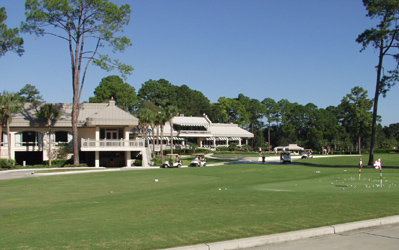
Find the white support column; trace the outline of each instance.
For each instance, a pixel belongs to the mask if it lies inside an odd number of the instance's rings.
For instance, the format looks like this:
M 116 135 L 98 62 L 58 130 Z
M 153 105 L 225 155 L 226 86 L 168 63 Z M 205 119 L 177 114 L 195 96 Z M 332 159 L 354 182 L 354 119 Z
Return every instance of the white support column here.
M 242 139 L 240 137 L 238 141 L 239 142 L 238 145 L 241 146 L 242 145 L 241 141 L 242 143 Z
M 96 129 L 95 132 L 95 146 L 98 147 L 99 147 L 100 133 L 100 128 L 98 127 L 94 128 Z
M 129 136 L 130 132 L 129 131 L 129 127 L 126 127 L 123 129 L 124 133 L 124 147 L 128 147 L 129 145 Z M 126 161 L 128 158 L 125 157 Z M 129 153 L 129 157 L 130 159 L 130 155 Z M 130 166 L 127 164 L 126 162 L 127 166 Z
M 129 140 L 129 133 L 130 135 L 129 127 L 125 127 L 124 130 L 124 138 L 125 140 Z
M 11 159 L 14 160 L 15 160 L 15 142 L 16 144 L 15 136 L 16 132 L 10 132 L 10 138 L 8 138 L 8 147 L 12 148 L 11 149 Z M 7 155 L 8 157 L 8 153 L 7 151 Z
M 95 167 L 100 167 L 99 151 L 95 151 Z
M 126 167 L 131 167 L 131 158 L 130 160 L 131 156 L 131 152 L 129 151 L 125 151 L 125 161 Z

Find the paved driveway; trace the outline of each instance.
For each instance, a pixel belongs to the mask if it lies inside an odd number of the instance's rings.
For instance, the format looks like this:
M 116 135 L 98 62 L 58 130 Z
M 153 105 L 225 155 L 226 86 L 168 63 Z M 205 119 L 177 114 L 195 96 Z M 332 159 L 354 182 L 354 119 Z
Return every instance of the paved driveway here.
M 0 180 L 6 180 L 24 178 L 28 178 L 35 177 L 34 175 L 34 171 L 32 170 L 12 170 L 8 171 L 0 171 Z

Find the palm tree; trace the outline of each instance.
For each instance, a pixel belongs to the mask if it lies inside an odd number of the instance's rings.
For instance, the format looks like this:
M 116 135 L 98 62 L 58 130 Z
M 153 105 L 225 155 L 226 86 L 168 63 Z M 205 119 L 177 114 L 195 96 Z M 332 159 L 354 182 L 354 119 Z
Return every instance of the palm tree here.
M 45 104 L 41 106 L 39 110 L 36 114 L 37 118 L 45 120 L 49 130 L 48 135 L 49 133 L 49 150 L 48 154 L 49 160 L 49 166 L 51 166 L 52 155 L 51 148 L 52 144 L 51 135 L 51 129 L 54 123 L 60 118 L 61 114 L 61 112 L 58 105 L 54 104 Z
M 9 159 L 12 159 L 11 154 L 11 148 L 10 146 L 12 142 L 11 141 L 10 130 L 9 126 L 11 122 L 13 113 L 16 113 L 22 110 L 23 106 L 20 102 L 20 98 L 17 94 L 13 93 L 10 93 L 6 91 L 3 91 L 2 95 L 0 97 L 1 115 L 2 119 L 4 119 L 6 123 L 7 130 L 8 144 L 8 149 Z
M 154 114 L 151 110 L 147 109 L 142 109 L 139 114 L 138 116 L 139 120 L 142 125 L 144 129 L 144 134 L 145 140 L 147 143 L 148 133 L 148 128 L 153 122 L 154 118 Z
M 170 124 L 171 145 L 171 154 L 173 154 L 173 119 L 179 112 L 177 107 L 173 106 L 168 106 L 165 110 L 166 115 L 168 120 Z
M 160 146 L 161 156 L 161 160 L 162 164 L 164 163 L 163 148 L 163 140 L 164 126 L 166 122 L 170 120 L 170 117 L 168 117 L 168 113 L 164 110 L 165 111 L 160 112 L 157 114 L 157 118 L 161 132 L 161 142 Z
M 160 145 L 160 131 L 161 117 L 161 113 L 159 110 L 157 114 L 156 112 L 154 115 L 155 116 L 153 124 L 154 128 L 154 130 L 153 135 L 155 132 L 155 128 L 156 130 L 156 139 L 154 136 L 153 142 L 155 143 L 155 139 L 156 141 L 156 145 Z M 154 145 L 153 143 L 154 147 L 155 147 L 155 144 Z

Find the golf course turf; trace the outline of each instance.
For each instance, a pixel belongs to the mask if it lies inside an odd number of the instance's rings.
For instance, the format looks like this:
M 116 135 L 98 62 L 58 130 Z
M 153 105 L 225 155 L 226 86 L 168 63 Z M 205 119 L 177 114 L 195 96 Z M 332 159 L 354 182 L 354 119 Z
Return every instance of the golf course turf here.
M 237 164 L 198 168 L 166 169 L 158 169 L 141 171 L 120 171 L 53 176 L 0 181 L 0 233 L 2 237 L 0 249 L 153 249 L 187 245 L 283 232 L 394 215 L 398 215 L 399 199 L 399 155 L 376 155 L 382 159 L 383 187 L 379 187 L 380 179 L 380 171 L 373 168 L 363 168 L 359 181 L 359 156 L 299 160 L 291 164 Z

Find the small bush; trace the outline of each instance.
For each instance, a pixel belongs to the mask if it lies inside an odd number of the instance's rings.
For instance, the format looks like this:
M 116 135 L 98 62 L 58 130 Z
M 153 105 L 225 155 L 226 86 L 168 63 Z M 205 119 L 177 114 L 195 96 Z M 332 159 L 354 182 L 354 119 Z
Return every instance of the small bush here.
M 67 157 L 68 153 L 72 152 L 71 151 L 71 148 L 68 143 L 62 143 L 64 144 L 59 144 L 58 147 L 58 152 L 59 156 L 63 158 L 64 160 Z
M 80 163 L 77 167 L 87 167 L 87 164 L 85 163 Z M 63 166 L 65 167 L 76 167 L 74 164 L 67 164 L 65 165 Z
M 3 168 L 7 169 L 11 169 L 15 168 L 15 160 L 9 159 L 0 159 L 0 167 Z
M 153 164 L 153 166 L 161 166 L 162 164 L 161 159 L 159 158 L 154 158 L 153 160 L 152 158 Z
M 137 159 L 133 164 L 135 166 L 142 166 L 142 160 Z
M 238 149 L 238 147 L 236 143 L 230 143 L 229 148 L 228 146 L 229 150 L 230 151 L 237 151 Z
M 242 145 L 241 148 L 243 151 L 250 152 L 252 151 L 252 147 L 250 145 L 244 144 L 246 145 Z
M 54 167 L 64 167 L 65 165 L 69 165 L 73 164 L 73 161 L 70 159 L 55 159 L 57 160 L 52 160 L 51 162 L 51 166 Z M 45 165 L 48 165 L 48 161 L 43 161 L 44 166 Z
M 217 151 L 229 151 L 229 148 L 224 146 L 220 147 L 217 147 Z

